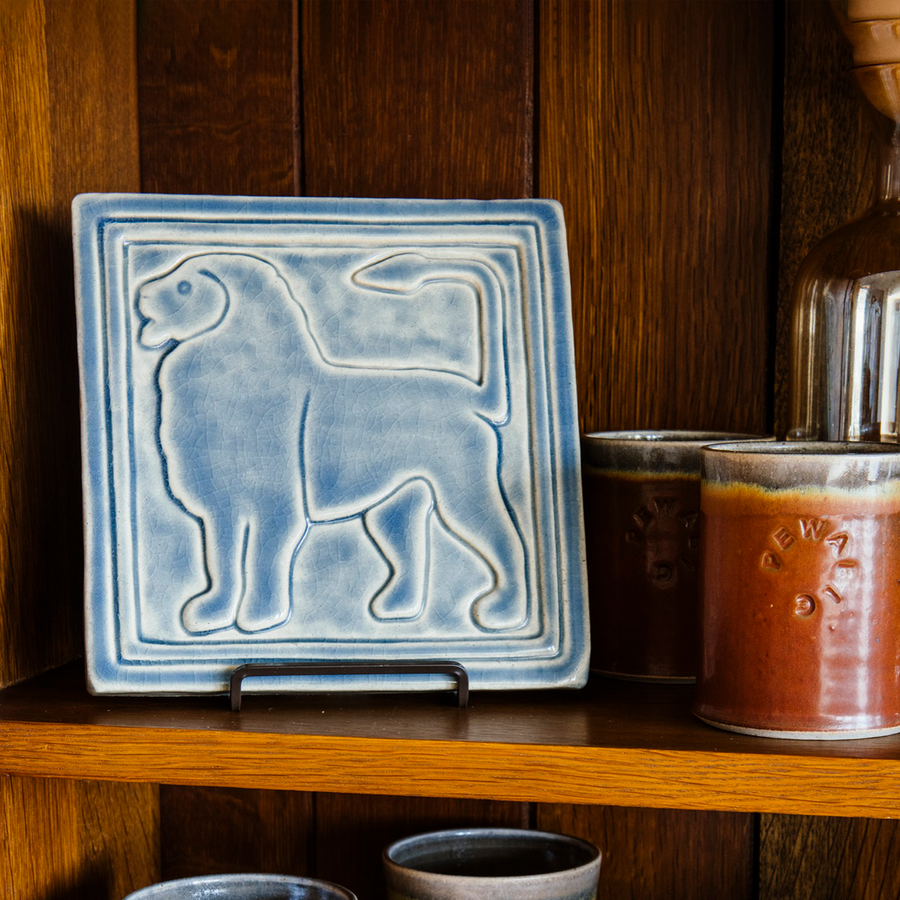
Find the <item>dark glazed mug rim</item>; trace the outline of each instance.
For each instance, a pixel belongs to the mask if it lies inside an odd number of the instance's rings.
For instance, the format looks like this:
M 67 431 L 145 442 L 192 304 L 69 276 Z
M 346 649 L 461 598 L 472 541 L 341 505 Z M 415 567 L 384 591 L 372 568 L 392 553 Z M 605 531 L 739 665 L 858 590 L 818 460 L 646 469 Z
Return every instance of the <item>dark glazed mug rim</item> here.
M 566 834 L 529 829 L 507 828 L 459 828 L 441 830 L 408 836 L 394 842 L 384 849 L 383 858 L 385 862 L 398 868 L 437 879 L 446 879 L 460 882 L 493 881 L 514 881 L 565 875 L 576 873 L 596 865 L 602 854 L 597 846 L 586 840 Z M 480 842 L 488 838 L 507 842 L 511 847 L 526 842 L 545 845 L 550 843 L 573 848 L 584 853 L 584 860 L 576 864 L 536 876 L 532 874 L 517 876 L 505 876 L 494 878 L 490 876 L 457 874 L 434 873 L 425 868 L 419 868 L 402 858 L 403 852 L 422 846 L 436 845 L 466 838 Z

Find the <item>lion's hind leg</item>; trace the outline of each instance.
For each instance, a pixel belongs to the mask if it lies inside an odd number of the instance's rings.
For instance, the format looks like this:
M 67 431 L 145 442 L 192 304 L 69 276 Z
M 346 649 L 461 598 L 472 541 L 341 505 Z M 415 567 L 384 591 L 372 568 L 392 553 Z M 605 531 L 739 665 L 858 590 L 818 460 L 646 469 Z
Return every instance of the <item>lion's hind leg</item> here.
M 512 511 L 503 494 L 498 473 L 486 454 L 482 477 L 472 477 L 472 470 L 466 476 L 455 470 L 446 470 L 437 482 L 437 513 L 450 531 L 489 567 L 492 584 L 474 600 L 470 612 L 472 624 L 484 631 L 502 631 L 520 628 L 528 622 L 528 580 L 525 548 Z
M 366 512 L 363 522 L 367 533 L 381 553 L 390 570 L 389 576 L 370 602 L 370 612 L 377 619 L 414 619 L 424 611 L 428 582 L 431 550 L 430 545 L 430 517 L 434 510 L 434 494 L 430 483 L 422 478 L 412 478 Z

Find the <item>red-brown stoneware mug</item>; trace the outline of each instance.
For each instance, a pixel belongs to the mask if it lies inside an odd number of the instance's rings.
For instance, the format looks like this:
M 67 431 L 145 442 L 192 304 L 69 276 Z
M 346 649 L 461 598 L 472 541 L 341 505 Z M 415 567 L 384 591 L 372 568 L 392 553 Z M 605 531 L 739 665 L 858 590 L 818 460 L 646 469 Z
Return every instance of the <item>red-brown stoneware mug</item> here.
M 900 732 L 900 448 L 890 443 L 757 443 L 713 445 L 702 450 L 702 662 L 694 711 L 705 722 L 733 731 L 782 738 L 815 739 L 858 738 Z

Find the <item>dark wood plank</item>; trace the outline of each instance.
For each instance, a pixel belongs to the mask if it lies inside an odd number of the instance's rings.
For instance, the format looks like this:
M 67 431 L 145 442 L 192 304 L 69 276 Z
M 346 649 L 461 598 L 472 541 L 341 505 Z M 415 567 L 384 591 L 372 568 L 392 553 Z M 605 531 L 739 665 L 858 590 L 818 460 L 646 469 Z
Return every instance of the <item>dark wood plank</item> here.
M 82 579 L 78 392 L 69 204 L 76 191 L 136 189 L 138 184 L 133 51 L 134 18 L 131 5 L 89 0 L 25 0 L 0 7 L 0 199 L 0 323 L 3 351 L 0 357 L 0 574 L 0 685 L 12 682 L 82 654 Z
M 782 185 L 777 327 L 775 361 L 775 430 L 780 436 L 789 428 L 787 402 L 791 322 L 790 289 L 801 260 L 820 239 L 869 205 L 873 184 L 876 138 L 868 120 L 867 106 L 850 73 L 852 53 L 826 0 L 813 0 L 807 3 L 785 3 L 785 61 L 783 113 Z
M 475 4 L 461 0 L 381 0 L 375 3 L 352 0 L 311 0 L 302 4 L 302 48 L 305 193 L 314 196 L 474 197 L 482 199 L 531 196 L 532 184 L 533 44 L 533 5 L 531 0 L 498 0 Z
M 538 805 L 537 826 L 546 830 L 571 834 L 593 841 L 603 852 L 598 900 L 720 900 L 749 900 L 754 897 L 755 854 L 754 849 L 755 817 L 748 814 L 630 809 L 596 806 Z
M 762 815 L 760 836 L 760 900 L 892 900 L 900 895 L 900 868 L 896 863 L 900 851 L 900 822 L 864 819 L 840 819 L 825 817 L 778 816 Z
M 0 782 L 0 829 L 3 851 L 0 855 L 0 883 L 4 900 L 119 900 L 130 892 L 159 880 L 157 790 L 154 786 L 60 780 L 1 777 Z
M 540 12 L 539 150 L 536 192 L 562 201 L 568 225 L 580 418 L 584 430 L 651 427 L 763 430 L 766 420 L 766 366 L 773 42 L 773 6 L 768 3 L 625 2 L 573 3 L 561 1 L 542 4 Z M 539 823 L 592 837 L 608 852 L 601 876 L 601 897 L 751 897 L 753 866 L 752 815 L 681 813 L 606 807 L 540 807 Z
M 264 872 L 292 875 L 309 875 L 309 851 L 313 837 L 313 795 L 301 792 L 291 792 L 163 786 L 160 790 L 160 816 L 162 828 L 161 870 L 164 880 L 210 874 Z
M 503 827 L 528 827 L 528 805 L 523 803 L 509 803 L 485 801 L 319 794 L 317 798 L 317 876 L 344 885 L 366 900 L 382 900 L 385 896 L 382 878 L 381 851 L 393 841 L 409 835 L 448 828 L 498 826 Z
M 773 5 L 768 2 L 693 2 L 686 0 L 583 3 L 551 0 L 540 7 L 540 135 L 536 192 L 561 200 L 566 210 L 573 281 L 577 372 L 582 426 L 587 430 L 647 427 L 759 430 L 765 427 L 771 148 L 770 134 L 773 60 Z
M 295 130 L 294 3 L 290 0 L 140 0 L 138 21 L 138 57 L 142 182 L 144 192 L 268 195 L 292 195 L 295 191 Z
M 103 0 L 45 0 L 48 79 L 53 191 L 58 203 L 57 210 L 68 241 L 70 217 L 69 202 L 76 193 L 91 191 L 135 191 L 139 189 L 139 159 L 135 45 L 136 37 L 135 9 L 133 1 L 110 3 Z

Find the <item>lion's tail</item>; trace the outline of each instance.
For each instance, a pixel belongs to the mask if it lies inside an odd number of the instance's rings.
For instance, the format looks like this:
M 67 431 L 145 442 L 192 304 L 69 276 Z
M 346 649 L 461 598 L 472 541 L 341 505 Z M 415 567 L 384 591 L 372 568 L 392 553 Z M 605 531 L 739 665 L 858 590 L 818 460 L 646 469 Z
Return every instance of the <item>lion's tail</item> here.
M 508 294 L 504 280 L 490 260 L 453 255 L 424 255 L 419 252 L 403 252 L 376 261 L 353 273 L 353 281 L 366 288 L 411 295 L 430 284 L 466 284 L 477 296 L 480 356 L 477 377 L 465 380 L 471 387 L 471 408 L 498 426 L 508 420 L 510 409 L 510 382 L 507 343 Z

